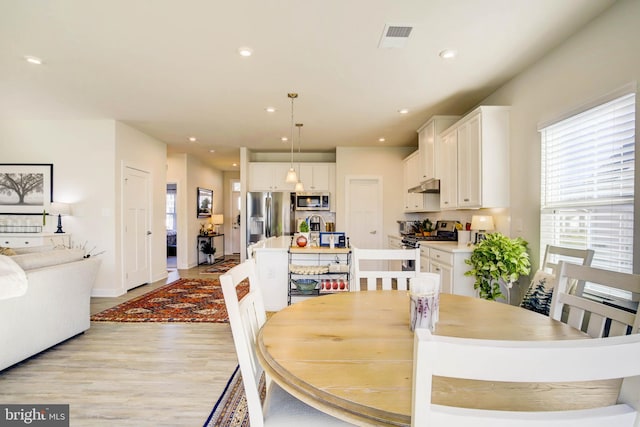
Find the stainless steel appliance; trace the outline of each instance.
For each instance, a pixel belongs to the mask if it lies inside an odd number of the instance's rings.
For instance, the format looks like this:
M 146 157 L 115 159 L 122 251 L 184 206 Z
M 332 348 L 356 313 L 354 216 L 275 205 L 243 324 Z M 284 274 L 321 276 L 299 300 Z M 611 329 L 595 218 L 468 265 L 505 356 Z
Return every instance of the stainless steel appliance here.
M 291 235 L 295 232 L 295 220 L 292 201 L 293 200 L 292 193 L 278 192 L 249 192 L 247 195 L 247 244 L 255 243 L 263 239 L 274 236 Z
M 414 225 L 415 221 L 408 221 L 398 220 L 397 222 L 399 226 L 399 234 L 403 236 L 409 234 L 414 234 Z
M 421 241 L 457 241 L 457 232 L 456 225 L 459 221 L 449 220 L 440 220 L 436 222 L 435 229 L 431 236 L 426 236 L 404 235 L 402 241 L 403 246 L 409 249 L 416 248 Z
M 295 210 L 302 211 L 329 211 L 330 207 L 329 203 L 330 197 L 329 193 L 313 192 L 306 192 L 302 193 L 295 193 Z

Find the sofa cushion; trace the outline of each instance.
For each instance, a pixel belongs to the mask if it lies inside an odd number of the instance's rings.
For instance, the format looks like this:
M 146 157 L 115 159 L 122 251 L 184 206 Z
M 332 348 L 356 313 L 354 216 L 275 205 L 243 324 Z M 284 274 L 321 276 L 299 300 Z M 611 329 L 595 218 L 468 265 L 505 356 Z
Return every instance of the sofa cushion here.
M 0 300 L 5 299 L 18 297 L 24 295 L 27 289 L 27 282 L 26 275 L 22 268 L 9 256 L 0 255 Z
M 546 315 L 549 315 L 555 282 L 555 276 L 539 269 L 535 274 L 532 281 L 520 305 L 520 307 Z
M 16 255 L 11 258 L 25 271 L 49 266 L 77 261 L 84 258 L 84 250 L 80 249 L 55 249 L 55 250 L 40 252 L 29 253 Z
M 42 252 L 54 250 L 56 248 L 52 245 L 43 245 L 39 246 L 32 246 L 22 247 L 12 248 L 15 253 L 14 255 L 18 255 L 37 252 Z

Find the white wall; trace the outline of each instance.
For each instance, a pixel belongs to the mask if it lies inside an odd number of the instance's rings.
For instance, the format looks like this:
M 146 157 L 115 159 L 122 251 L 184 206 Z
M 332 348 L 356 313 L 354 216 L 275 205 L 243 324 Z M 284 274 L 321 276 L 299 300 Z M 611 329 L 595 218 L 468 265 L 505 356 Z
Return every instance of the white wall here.
M 166 144 L 159 141 L 123 123 L 116 122 L 116 146 L 115 167 L 116 171 L 115 190 L 116 195 L 115 204 L 116 212 L 121 212 L 122 206 L 122 188 L 124 168 L 130 167 L 150 173 L 152 193 L 151 198 L 151 238 L 150 242 L 151 250 L 151 281 L 156 281 L 167 277 L 166 262 L 166 230 L 164 216 L 166 205 Z M 116 231 L 116 246 L 120 248 L 123 237 L 123 233 Z M 118 214 L 116 222 L 116 230 L 122 230 L 122 216 Z M 120 257 L 116 260 L 119 270 L 123 270 L 124 260 Z
M 511 165 L 508 177 L 511 181 L 511 236 L 521 236 L 529 242 L 533 261 L 537 268 L 539 257 L 540 160 L 540 138 L 537 129 L 538 124 L 558 117 L 594 99 L 602 96 L 630 82 L 640 80 L 640 0 L 620 0 L 590 24 L 482 102 L 482 104 L 512 105 L 511 126 Z M 640 233 L 636 233 L 635 254 L 640 250 Z M 636 143 L 638 140 L 640 121 L 636 118 Z M 636 254 L 634 265 L 639 268 L 639 259 Z M 637 177 L 636 188 L 640 188 L 640 184 Z M 636 212 L 640 201 L 636 200 Z M 640 231 L 640 224 L 636 224 L 636 229 Z
M 54 167 L 54 201 L 72 203 L 72 216 L 63 218 L 64 229 L 71 237 L 73 245 L 84 247 L 93 254 L 100 252 L 101 266 L 92 292 L 93 296 L 116 296 L 124 293 L 120 240 L 121 194 L 120 188 L 122 165 L 130 163 L 150 172 L 153 179 L 153 209 L 164 211 L 166 145 L 124 124 L 109 120 L 33 120 L 15 121 L 0 121 L 0 146 L 3 163 L 52 163 Z M 165 244 L 159 245 L 152 244 L 152 281 L 166 276 Z M 164 235 L 164 224 L 160 222 L 163 217 L 154 218 L 152 225 L 154 236 Z M 55 231 L 55 221 L 51 218 L 48 222 L 47 231 Z
M 404 204 L 403 179 L 403 159 L 417 148 L 415 147 L 336 147 L 336 189 L 337 197 L 335 197 L 336 231 L 349 231 L 344 229 L 345 207 L 344 195 L 345 191 L 345 176 L 350 175 L 374 175 L 382 177 L 384 206 L 383 211 L 383 245 L 385 245 L 387 234 L 398 234 L 398 226 L 396 221 L 404 217 L 403 208 Z
M 74 245 L 86 246 L 87 251 L 95 248 L 93 253 L 102 252 L 100 270 L 94 289 L 113 287 L 117 274 L 115 231 L 116 216 L 115 203 L 116 194 L 114 185 L 115 175 L 114 163 L 115 157 L 115 129 L 114 122 L 110 120 L 71 120 L 63 121 L 41 120 L 0 122 L 0 149 L 2 153 L 2 162 L 11 163 L 50 163 L 54 165 L 53 171 L 54 201 L 66 202 L 72 204 L 72 216 L 63 218 L 64 230 L 70 234 Z M 51 217 L 48 222 L 48 231 L 55 231 L 54 221 Z

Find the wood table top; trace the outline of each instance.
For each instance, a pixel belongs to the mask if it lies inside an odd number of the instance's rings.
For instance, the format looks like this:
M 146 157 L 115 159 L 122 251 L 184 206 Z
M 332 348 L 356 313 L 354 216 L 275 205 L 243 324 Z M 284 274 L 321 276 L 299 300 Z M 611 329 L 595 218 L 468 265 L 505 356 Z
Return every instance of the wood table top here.
M 312 406 L 358 425 L 410 426 L 412 387 L 413 353 L 413 333 L 409 328 L 409 298 L 405 291 L 364 291 L 343 293 L 313 298 L 292 305 L 273 315 L 262 328 L 258 337 L 257 350 L 262 366 L 275 382 L 292 394 Z M 435 378 L 433 403 L 455 406 L 518 410 L 587 408 L 615 402 L 620 380 L 570 384 L 521 385 L 442 378 Z M 436 335 L 489 339 L 532 340 L 551 340 L 589 338 L 585 334 L 551 318 L 518 307 L 464 296 L 441 294 L 439 320 L 434 331 Z M 495 363 L 519 363 L 514 360 Z

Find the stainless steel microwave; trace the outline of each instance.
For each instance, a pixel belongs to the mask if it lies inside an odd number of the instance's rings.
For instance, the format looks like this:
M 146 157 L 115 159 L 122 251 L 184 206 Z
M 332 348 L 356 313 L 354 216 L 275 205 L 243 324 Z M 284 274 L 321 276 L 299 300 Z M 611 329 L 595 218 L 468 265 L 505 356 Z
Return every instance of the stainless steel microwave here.
M 329 193 L 311 192 L 305 192 L 303 193 L 295 193 L 295 210 L 302 211 L 330 211 L 330 205 L 329 203 L 330 197 Z

